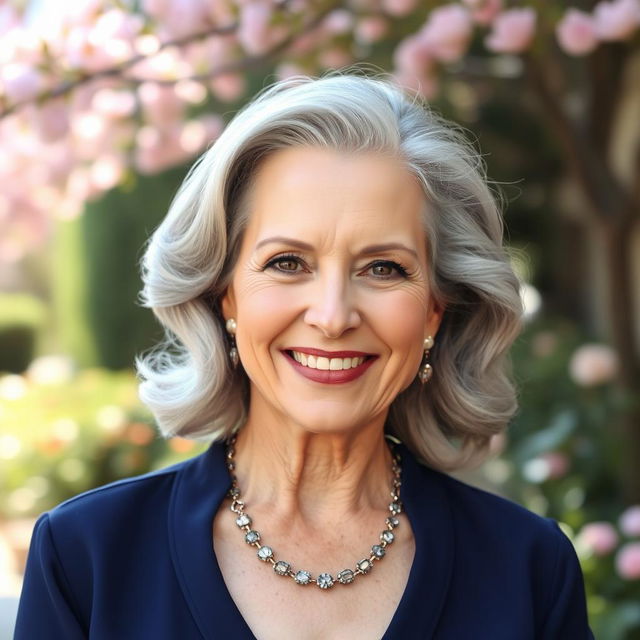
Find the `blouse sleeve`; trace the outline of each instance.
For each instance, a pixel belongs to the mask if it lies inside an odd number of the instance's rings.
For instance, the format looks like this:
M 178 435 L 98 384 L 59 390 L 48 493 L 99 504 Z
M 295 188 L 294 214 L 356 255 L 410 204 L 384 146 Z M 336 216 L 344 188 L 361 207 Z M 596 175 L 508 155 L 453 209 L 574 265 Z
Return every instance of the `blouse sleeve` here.
M 557 547 L 554 571 L 550 578 L 549 586 L 548 613 L 544 621 L 540 638 L 546 640 L 565 640 L 569 637 L 573 640 L 595 640 L 588 624 L 584 583 L 581 568 L 572 543 L 562 531 L 555 521 L 551 520 L 557 534 Z
M 62 638 L 66 640 L 80 640 L 88 637 L 83 628 L 77 613 L 78 609 L 54 544 L 48 514 L 44 513 L 38 520 L 35 525 L 28 556 L 23 586 L 18 609 L 14 640 L 58 640 Z

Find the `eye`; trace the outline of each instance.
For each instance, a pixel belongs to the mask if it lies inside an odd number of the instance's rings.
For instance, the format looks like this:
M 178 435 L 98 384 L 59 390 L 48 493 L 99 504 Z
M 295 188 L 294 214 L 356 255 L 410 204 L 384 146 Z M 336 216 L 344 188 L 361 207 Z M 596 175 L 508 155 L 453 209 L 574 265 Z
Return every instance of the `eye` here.
M 393 261 L 376 261 L 367 267 L 367 270 L 370 270 L 377 279 L 390 279 L 397 275 L 404 277 L 408 275 L 407 270 L 401 265 Z
M 295 274 L 301 272 L 297 267 L 302 267 L 302 260 L 297 255 L 290 254 L 273 257 L 265 266 L 264 270 L 269 269 L 273 269 L 278 272 L 290 274 Z

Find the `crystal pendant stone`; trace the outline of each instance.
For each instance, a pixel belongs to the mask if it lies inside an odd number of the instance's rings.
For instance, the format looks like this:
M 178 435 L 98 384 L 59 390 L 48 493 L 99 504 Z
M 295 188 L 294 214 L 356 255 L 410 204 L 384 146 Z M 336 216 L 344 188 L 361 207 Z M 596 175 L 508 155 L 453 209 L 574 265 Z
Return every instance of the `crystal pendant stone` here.
M 295 573 L 294 579 L 296 583 L 302 585 L 306 585 L 310 583 L 311 577 L 309 572 L 304 570 L 300 570 Z
M 247 532 L 245 536 L 245 541 L 249 544 L 253 544 L 259 541 L 260 539 L 260 535 L 258 531 L 252 530 L 248 532 Z
M 283 575 L 281 576 L 287 575 L 290 569 L 290 564 L 284 561 L 279 561 L 274 564 L 274 571 L 279 575 Z
M 395 528 L 399 526 L 399 520 L 396 516 L 391 516 L 386 519 L 386 524 L 392 528 Z
M 316 580 L 317 585 L 322 589 L 327 589 L 331 588 L 334 584 L 333 578 L 330 574 L 326 573 L 321 573 Z
M 401 504 L 398 502 L 393 502 L 389 504 L 389 510 L 393 513 L 400 513 L 402 510 Z
M 433 370 L 430 364 L 425 364 L 419 373 L 419 377 L 422 384 L 424 384 L 430 380 L 433 374 Z
M 395 538 L 394 534 L 390 531 L 386 530 L 388 531 L 383 531 L 380 535 L 381 540 L 387 543 L 387 544 L 391 544 L 394 540 Z
M 251 518 L 246 514 L 240 514 L 236 520 L 236 523 L 238 527 L 242 527 L 247 526 L 251 524 Z
M 382 558 L 385 554 L 385 550 L 382 546 L 378 545 L 373 545 L 371 550 L 373 555 L 378 558 Z
M 271 548 L 267 546 L 263 546 L 258 549 L 258 550 L 257 554 L 260 559 L 264 561 L 266 561 L 273 556 L 273 552 Z
M 366 574 L 370 571 L 372 567 L 372 562 L 368 559 L 364 559 L 359 562 L 358 561 L 357 567 L 359 571 Z
M 348 584 L 354 581 L 355 575 L 353 571 L 349 569 L 346 569 L 339 572 L 337 576 L 338 581 L 342 584 Z

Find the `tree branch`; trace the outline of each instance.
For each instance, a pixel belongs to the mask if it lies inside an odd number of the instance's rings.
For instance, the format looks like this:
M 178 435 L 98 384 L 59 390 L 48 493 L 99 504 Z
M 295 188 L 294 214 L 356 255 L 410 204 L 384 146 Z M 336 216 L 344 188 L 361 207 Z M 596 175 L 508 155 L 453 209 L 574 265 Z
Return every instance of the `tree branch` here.
M 100 78 L 119 77 L 130 81 L 145 82 L 145 78 L 127 78 L 126 71 L 148 58 L 169 47 L 181 47 L 206 38 L 234 33 L 237 29 L 239 23 L 234 23 L 221 27 L 216 27 L 162 43 L 157 51 L 150 55 L 139 54 L 118 65 L 90 74 L 86 73 L 80 76 L 41 93 L 33 98 L 12 104 L 0 111 L 0 120 L 29 104 L 45 102 L 69 93 L 78 87 Z M 298 30 L 290 34 L 262 55 L 246 57 L 214 69 L 210 72 L 189 77 L 169 80 L 147 79 L 159 84 L 174 84 L 183 79 L 204 80 L 227 73 L 259 67 L 267 60 L 276 56 L 285 50 L 301 35 L 317 27 L 330 11 L 341 5 L 340 1 L 329 3 Z
M 623 215 L 629 200 L 629 195 L 613 174 L 606 163 L 606 155 L 601 153 L 591 144 L 591 140 L 587 132 L 582 130 L 579 124 L 575 124 L 565 111 L 557 95 L 548 84 L 546 77 L 532 55 L 524 55 L 525 74 L 542 105 L 542 111 L 557 138 L 565 159 L 591 205 L 592 214 L 603 220 L 612 219 Z

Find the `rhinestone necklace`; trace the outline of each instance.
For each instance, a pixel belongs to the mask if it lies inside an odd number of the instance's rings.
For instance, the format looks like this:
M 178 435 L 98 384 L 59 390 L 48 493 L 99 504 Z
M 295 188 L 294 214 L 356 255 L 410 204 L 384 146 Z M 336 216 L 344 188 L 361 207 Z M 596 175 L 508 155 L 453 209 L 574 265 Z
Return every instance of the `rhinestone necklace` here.
M 245 542 L 249 545 L 257 548 L 257 555 L 259 559 L 272 565 L 275 573 L 280 576 L 292 578 L 296 584 L 303 586 L 314 583 L 321 589 L 325 590 L 333 587 L 336 582 L 345 585 L 352 583 L 357 576 L 368 574 L 376 563 L 386 555 L 386 547 L 394 541 L 395 537 L 393 531 L 400 523 L 398 515 L 402 510 L 400 495 L 401 477 L 400 456 L 391 446 L 393 479 L 391 491 L 390 516 L 385 519 L 385 530 L 380 533 L 380 543 L 372 545 L 370 554 L 355 564 L 355 569 L 346 568 L 337 573 L 336 579 L 329 573 L 320 573 L 315 579 L 308 570 L 295 570 L 289 562 L 277 559 L 272 548 L 261 543 L 261 533 L 251 527 L 252 519 L 244 510 L 245 504 L 241 498 L 241 494 L 235 474 L 235 449 L 236 435 L 228 443 L 226 456 L 228 468 L 232 482 L 228 495 L 231 500 L 230 510 L 236 515 L 236 524 L 244 533 Z

